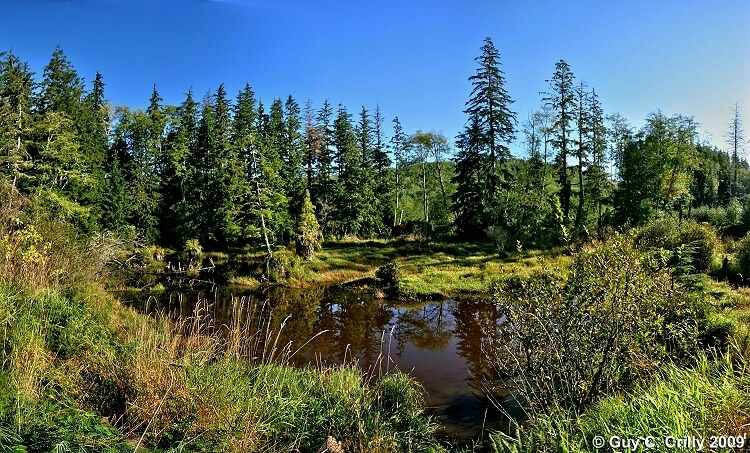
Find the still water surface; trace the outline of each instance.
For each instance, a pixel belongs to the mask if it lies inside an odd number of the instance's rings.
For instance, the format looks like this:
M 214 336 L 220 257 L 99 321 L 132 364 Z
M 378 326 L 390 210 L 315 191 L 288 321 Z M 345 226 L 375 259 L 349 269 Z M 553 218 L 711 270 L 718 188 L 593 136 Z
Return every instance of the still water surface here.
M 304 290 L 275 287 L 251 293 L 242 289 L 220 288 L 210 292 L 159 292 L 145 297 L 131 294 L 121 297 L 146 313 L 168 313 L 175 318 L 188 318 L 194 314 L 197 305 L 201 307 L 203 316 L 208 316 L 216 326 L 229 325 L 240 316 L 250 317 L 258 329 L 270 322 L 273 332 L 281 332 L 277 345 L 289 345 L 289 351 L 298 351 L 290 358 L 294 365 L 338 364 L 354 360 L 368 373 L 379 374 L 397 369 L 410 374 L 425 387 L 430 412 L 442 426 L 440 433 L 460 442 L 486 437 L 486 429 L 500 429 L 499 422 L 503 417 L 485 395 L 484 378 L 490 372 L 482 354 L 483 329 L 491 329 L 504 319 L 493 303 L 481 300 L 462 301 L 450 300 L 422 303 L 408 303 L 378 299 L 370 292 L 363 290 L 319 287 Z

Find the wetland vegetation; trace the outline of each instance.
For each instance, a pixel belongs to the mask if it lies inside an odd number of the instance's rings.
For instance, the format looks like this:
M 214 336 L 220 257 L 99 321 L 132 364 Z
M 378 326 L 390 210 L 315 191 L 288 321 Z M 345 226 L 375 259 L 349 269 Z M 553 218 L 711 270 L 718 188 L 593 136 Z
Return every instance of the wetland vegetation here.
M 453 148 L 441 133 L 418 131 L 407 134 L 396 117 L 392 137 L 385 136 L 380 108 L 362 109 L 355 122 L 344 105 L 301 108 L 291 96 L 264 106 L 247 84 L 231 101 L 223 85 L 197 103 L 191 90 L 179 106 L 164 105 L 155 86 L 145 110 L 108 106 L 100 73 L 88 89 L 60 47 L 38 78 L 14 52 L 2 53 L 0 68 L 0 452 L 99 451 L 593 451 L 592 437 L 610 432 L 623 437 L 747 435 L 750 429 L 750 289 L 750 167 L 739 155 L 740 109 L 734 108 L 729 153 L 699 141 L 693 118 L 654 112 L 637 131 L 619 114 L 605 115 L 594 90 L 576 79 L 565 60 L 556 63 L 541 106 L 519 130 L 494 43 L 484 40 L 466 107 L 467 124 Z M 517 132 L 525 136 L 527 159 L 508 147 Z

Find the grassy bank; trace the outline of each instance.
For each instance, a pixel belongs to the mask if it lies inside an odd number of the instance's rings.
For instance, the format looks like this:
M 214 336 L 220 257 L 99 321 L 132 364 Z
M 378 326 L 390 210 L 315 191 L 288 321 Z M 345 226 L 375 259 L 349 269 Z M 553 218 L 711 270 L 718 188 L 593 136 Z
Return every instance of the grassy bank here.
M 715 362 L 701 355 L 694 368 L 686 369 L 669 364 L 655 376 L 653 382 L 639 386 L 631 392 L 601 400 L 582 415 L 559 408 L 535 419 L 532 427 L 521 430 L 516 439 L 498 433 L 493 436 L 493 445 L 496 451 L 522 452 L 555 451 L 575 452 L 624 451 L 624 449 L 610 447 L 610 438 L 644 439 L 652 435 L 655 447 L 649 451 L 695 451 L 695 448 L 668 448 L 664 440 L 669 436 L 681 439 L 695 437 L 706 440 L 703 450 L 708 451 L 710 436 L 741 436 L 745 449 L 750 443 L 750 371 L 747 360 L 731 360 L 727 357 Z M 607 440 L 602 449 L 594 447 L 594 439 L 597 435 Z M 744 448 L 720 448 L 711 451 L 740 451 Z
M 126 308 L 102 289 L 101 240 L 90 242 L 38 214 L 21 199 L 0 200 L 0 366 L 0 452 L 84 451 L 89 452 L 167 451 L 317 451 L 321 449 L 368 452 L 415 451 L 441 451 L 433 435 L 434 426 L 422 413 L 422 390 L 407 375 L 395 374 L 378 381 L 368 381 L 353 365 L 301 370 L 285 365 L 289 352 L 275 342 L 275 332 L 249 332 L 246 325 L 226 326 L 219 335 L 199 316 L 176 325 L 167 319 L 155 319 Z
M 3 346 L 0 380 L 0 444 L 5 451 L 48 451 L 65 447 L 75 451 L 131 451 L 137 446 L 158 452 L 177 447 L 188 451 L 316 451 L 331 436 L 343 443 L 347 451 L 431 451 L 437 449 L 429 422 L 421 414 L 421 391 L 409 377 L 395 374 L 375 383 L 366 382 L 358 369 L 347 366 L 322 369 L 296 369 L 283 365 L 283 360 L 270 360 L 271 349 L 266 350 L 266 359 L 250 366 L 248 359 L 251 347 L 238 336 L 221 339 L 200 334 L 201 325 L 189 326 L 191 335 L 182 336 L 168 320 L 150 320 L 128 309 L 93 287 L 80 291 L 25 291 L 0 287 L 0 336 Z
M 305 287 L 321 284 L 340 284 L 374 278 L 378 268 L 389 262 L 395 262 L 399 270 L 398 285 L 404 296 L 415 299 L 437 297 L 443 298 L 488 294 L 492 281 L 511 275 L 527 275 L 545 265 L 563 269 L 570 265 L 570 258 L 558 250 L 546 251 L 517 251 L 501 257 L 496 247 L 488 244 L 460 243 L 443 243 L 423 241 L 385 240 L 328 242 L 310 261 L 299 260 L 286 250 L 278 253 L 286 262 L 286 276 L 280 281 L 294 287 Z M 238 275 L 233 277 L 230 283 L 253 287 L 259 285 L 259 276 Z M 261 254 L 243 253 L 236 256 L 246 260 L 261 259 Z M 227 258 L 223 255 L 216 258 Z

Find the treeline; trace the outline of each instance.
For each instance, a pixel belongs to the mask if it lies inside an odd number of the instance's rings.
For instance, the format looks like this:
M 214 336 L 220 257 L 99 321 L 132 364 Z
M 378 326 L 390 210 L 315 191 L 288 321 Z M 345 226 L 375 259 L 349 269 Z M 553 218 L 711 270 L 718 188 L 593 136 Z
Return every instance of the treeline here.
M 645 126 L 636 131 L 620 114 L 605 115 L 595 90 L 582 81 L 577 82 L 569 65 L 563 59 L 556 64 L 546 93 L 541 95 L 541 109 L 531 113 L 519 129 L 515 112 L 511 111 L 512 99 L 504 88 L 504 73 L 500 70 L 499 53 L 488 37 L 479 58 L 476 74 L 470 77 L 473 87 L 465 112 L 468 116 L 467 124 L 457 143 L 454 207 L 457 231 L 467 237 L 480 237 L 484 232 L 500 244 L 548 246 L 605 235 L 610 231 L 641 225 L 656 217 L 674 217 L 680 221 L 688 216 L 712 221 L 721 229 L 747 230 L 750 225 L 750 203 L 750 174 L 747 163 L 741 156 L 743 137 L 739 107 L 735 106 L 727 138 L 730 154 L 698 141 L 696 120 L 682 115 L 665 116 L 660 110 L 647 117 Z M 519 131 L 523 136 L 528 159 L 513 158 L 509 147 Z
M 316 111 L 308 101 L 303 110 L 293 98 L 276 99 L 267 107 L 247 85 L 231 100 L 223 85 L 198 101 L 190 90 L 179 106 L 165 106 L 155 86 L 146 110 L 114 107 L 105 100 L 103 77 L 97 73 L 89 89 L 58 46 L 39 81 L 26 63 L 9 51 L 0 58 L 0 93 L 1 173 L 17 190 L 38 197 L 50 211 L 88 232 L 100 229 L 119 231 L 134 229 L 149 242 L 179 247 L 191 238 L 211 248 L 260 243 L 284 244 L 292 240 L 307 192 L 314 203 L 321 233 L 329 237 L 390 235 L 394 226 L 416 220 L 412 212 L 413 199 L 419 198 L 423 219 L 428 220 L 435 187 L 433 175 L 436 166 L 442 189 L 437 218 L 448 224 L 446 185 L 450 186 L 451 173 L 446 139 L 434 133 L 405 134 L 397 117 L 393 120 L 395 135 L 387 139 L 383 130 L 385 120 L 377 106 L 372 113 L 364 108 L 354 117 L 342 104 L 335 108 L 327 101 Z
M 456 234 L 465 239 L 491 238 L 503 246 L 545 247 L 604 234 L 609 230 L 640 224 L 658 215 L 688 217 L 702 213 L 714 219 L 728 206 L 741 218 L 750 183 L 750 172 L 740 156 L 742 137 L 739 109 L 735 108 L 734 150 L 731 155 L 698 142 L 693 118 L 653 113 L 641 130 L 635 131 L 620 114 L 605 115 L 595 91 L 583 82 L 577 82 L 567 62 L 558 61 L 539 110 L 519 126 L 505 87 L 499 53 L 488 37 L 482 50 L 466 110 L 469 120 L 453 146 L 444 135 L 433 132 L 406 133 L 396 117 L 391 136 L 385 136 L 385 119 L 378 107 L 353 113 L 326 100 L 317 110 L 309 101 L 302 107 L 291 97 L 265 105 L 247 85 L 232 98 L 222 86 L 199 99 L 189 90 L 180 106 L 165 105 L 155 86 L 145 111 L 113 106 L 105 100 L 103 77 L 98 72 L 88 88 L 59 46 L 39 78 L 12 51 L 0 54 L 0 175 L 18 191 L 35 196 L 49 212 L 89 233 L 100 229 L 136 233 L 147 241 L 178 248 L 191 238 L 210 248 L 252 245 L 285 245 L 293 240 L 309 193 L 321 233 L 326 237 L 385 237 L 410 232 Z M 513 156 L 509 145 L 522 133 L 526 149 Z

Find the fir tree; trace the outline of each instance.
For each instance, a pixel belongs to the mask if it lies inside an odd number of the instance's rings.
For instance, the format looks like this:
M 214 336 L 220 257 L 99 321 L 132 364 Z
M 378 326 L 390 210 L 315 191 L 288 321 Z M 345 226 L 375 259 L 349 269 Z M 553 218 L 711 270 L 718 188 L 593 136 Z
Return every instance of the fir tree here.
M 560 203 L 564 218 L 568 220 L 570 211 L 570 202 L 572 191 L 571 183 L 568 177 L 568 166 L 567 161 L 571 138 L 571 123 L 574 119 L 575 101 L 573 83 L 574 77 L 569 66 L 563 59 L 556 64 L 556 70 L 550 82 L 551 91 L 544 100 L 555 115 L 552 127 L 554 137 L 551 142 L 558 150 L 555 160 L 558 174 L 558 179 L 561 189 L 559 193 Z
M 499 210 L 499 189 L 505 178 L 501 175 L 501 170 L 510 157 L 508 143 L 513 140 L 515 131 L 515 113 L 509 109 L 513 101 L 505 90 L 505 79 L 500 68 L 499 53 L 488 36 L 481 49 L 483 53 L 475 59 L 479 65 L 476 74 L 469 78 L 473 87 L 464 112 L 470 117 L 465 130 L 459 137 L 457 144 L 460 149 L 456 157 L 457 166 L 454 181 L 458 185 L 454 203 L 458 230 L 465 235 L 476 238 L 491 223 L 498 222 Z
M 309 191 L 305 191 L 305 195 L 297 227 L 296 248 L 297 254 L 307 260 L 311 260 L 315 252 L 321 248 L 322 238 L 319 225 L 315 216 L 315 211 L 314 206 L 311 201 Z

